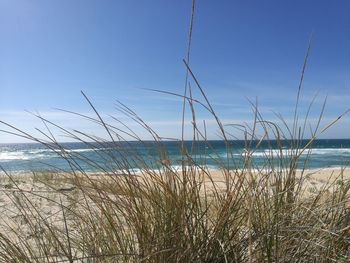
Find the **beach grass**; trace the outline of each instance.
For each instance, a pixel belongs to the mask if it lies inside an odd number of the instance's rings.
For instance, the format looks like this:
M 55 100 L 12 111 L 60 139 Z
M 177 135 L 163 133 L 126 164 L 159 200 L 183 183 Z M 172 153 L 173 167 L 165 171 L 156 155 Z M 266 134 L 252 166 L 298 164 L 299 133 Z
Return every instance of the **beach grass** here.
M 175 169 L 175 164 L 169 157 L 163 138 L 130 108 L 121 103 L 117 105 L 118 110 L 142 128 L 152 138 L 152 143 L 157 146 L 157 154 L 145 157 L 132 147 L 126 147 L 130 139 L 146 145 L 147 141 L 119 119 L 113 117 L 114 123 L 107 123 L 87 96 L 82 93 L 96 117 L 73 113 L 98 125 L 105 130 L 106 139 L 102 139 L 83 131 L 71 131 L 37 115 L 44 123 L 41 139 L 1 121 L 8 128 L 7 132 L 41 144 L 54 151 L 69 165 L 70 169 L 63 171 L 56 169 L 46 172 L 28 174 L 24 176 L 13 175 L 3 169 L 0 184 L 0 262 L 227 262 L 350 262 L 350 180 L 345 176 L 346 166 L 321 184 L 313 185 L 308 168 L 314 142 L 320 135 L 343 117 L 345 113 L 324 127 L 320 127 L 324 106 L 320 113 L 319 120 L 312 129 L 306 145 L 301 142 L 305 137 L 310 109 L 302 116 L 299 111 L 301 91 L 310 45 L 307 51 L 298 88 L 293 123 L 289 124 L 282 118 L 279 124 L 264 119 L 256 103 L 252 103 L 253 115 L 253 125 L 235 126 L 241 130 L 245 143 L 240 162 L 236 162 L 233 156 L 234 147 L 228 126 L 223 125 L 189 65 L 189 60 L 194 8 L 193 4 L 187 57 L 184 61 L 186 72 L 185 91 L 183 95 L 165 92 L 183 99 L 182 135 L 178 142 L 181 169 Z M 218 132 L 226 146 L 226 158 L 215 159 L 218 169 L 214 171 L 208 168 L 205 161 L 214 157 L 205 150 L 213 147 L 207 137 L 206 124 L 197 123 L 195 107 L 201 107 L 215 120 Z M 70 151 L 57 141 L 52 128 L 96 151 L 100 158 L 114 168 L 107 170 L 103 164 L 78 153 Z M 186 108 L 191 114 L 192 147 L 184 148 L 185 112 Z M 262 164 L 257 164 L 253 155 L 262 142 L 272 142 Z M 190 80 L 199 91 L 201 98 L 193 98 Z M 81 165 L 81 161 L 92 167 L 99 173 L 89 173 Z M 286 139 L 289 143 L 285 149 L 282 145 Z M 301 161 L 301 154 L 308 156 Z M 198 147 L 199 142 L 206 147 Z M 102 154 L 100 148 L 106 149 Z
M 204 95 L 204 101 L 184 96 L 186 102 L 192 113 L 193 140 L 191 149 L 185 148 L 182 140 L 178 141 L 182 169 L 175 169 L 161 137 L 134 112 L 123 104 L 119 104 L 120 111 L 133 120 L 153 137 L 153 144 L 157 145 L 157 155 L 145 157 L 154 159 L 151 163 L 131 147 L 127 147 L 126 135 L 143 144 L 149 144 L 127 127 L 123 130 L 110 123 L 106 123 L 88 98 L 84 95 L 97 117 L 81 116 L 98 124 L 105 129 L 108 139 L 101 140 L 81 131 L 70 131 L 39 116 L 47 127 L 54 126 L 73 139 L 99 151 L 101 146 L 114 144 L 113 150 L 107 147 L 102 158 L 108 157 L 115 170 L 107 171 L 102 164 L 64 148 L 50 131 L 42 131 L 44 139 L 34 137 L 9 125 L 11 132 L 47 146 L 63 158 L 72 168 L 68 171 L 50 171 L 19 177 L 3 171 L 1 195 L 3 205 L 0 238 L 0 262 L 320 262 L 348 262 L 350 258 L 350 208 L 349 195 L 350 183 L 341 170 L 317 187 L 310 185 L 308 167 L 313 143 L 317 136 L 333 124 L 315 128 L 307 144 L 301 143 L 306 121 L 300 121 L 297 102 L 294 126 L 283 129 L 278 125 L 263 119 L 257 107 L 253 105 L 254 113 L 254 127 L 244 127 L 245 146 L 240 163 L 235 165 L 232 153 L 234 146 L 226 129 Z M 227 156 L 217 163 L 219 170 L 210 170 L 203 160 L 212 157 L 206 154 L 206 148 L 212 146 L 205 136 L 205 128 L 200 129 L 196 122 L 194 107 L 195 103 L 203 106 L 217 121 L 218 130 L 226 144 Z M 263 164 L 256 165 L 253 154 L 263 141 L 267 142 L 276 141 L 277 149 L 271 144 L 271 150 L 266 153 Z M 78 159 L 96 168 L 100 173 L 88 173 L 80 165 Z M 186 63 L 190 75 L 204 93 L 193 73 Z M 288 149 L 284 149 L 281 142 L 289 138 Z M 199 142 L 204 143 L 206 147 L 195 147 Z M 308 156 L 300 163 L 301 153 Z M 257 133 L 258 128 L 263 130 L 262 135 Z M 119 158 L 115 158 L 115 152 L 119 152 Z

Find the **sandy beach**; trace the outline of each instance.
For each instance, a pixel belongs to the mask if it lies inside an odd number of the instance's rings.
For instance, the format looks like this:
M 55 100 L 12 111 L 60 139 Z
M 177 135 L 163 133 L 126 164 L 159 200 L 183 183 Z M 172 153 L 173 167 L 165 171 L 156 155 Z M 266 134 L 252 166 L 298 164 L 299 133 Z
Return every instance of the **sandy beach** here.
M 72 181 L 70 175 L 47 174 L 43 175 L 22 174 L 14 175 L 10 178 L 2 173 L 0 180 L 0 214 L 2 218 L 2 222 L 8 222 L 12 220 L 17 221 L 16 217 L 24 207 L 17 207 L 13 205 L 17 198 L 28 198 L 33 204 L 32 208 L 38 209 L 48 216 L 56 214 L 64 206 L 72 206 L 81 197 L 79 191 Z M 323 188 L 328 186 L 337 184 L 337 181 L 350 180 L 350 170 L 334 169 L 320 169 L 318 170 L 308 170 L 303 172 L 303 181 L 302 186 L 306 193 L 311 193 L 315 194 Z M 202 173 L 207 189 L 211 189 L 212 184 L 219 188 L 225 189 L 225 177 L 222 171 L 217 171 L 210 170 L 210 179 Z M 90 174 L 89 179 L 107 185 L 115 180 L 119 178 L 113 175 L 109 176 L 99 174 Z M 299 171 L 295 177 L 300 179 L 301 172 Z M 249 180 L 249 174 L 245 174 L 246 180 Z M 81 175 L 81 178 L 88 178 L 85 176 Z M 144 175 L 138 174 L 139 178 Z M 255 179 L 259 182 L 259 177 Z
M 41 175 L 23 174 L 17 174 L 10 178 L 5 175 L 0 176 L 0 234 L 2 238 L 9 238 L 12 242 L 20 244 L 25 243 L 35 247 L 37 240 L 45 235 L 45 238 L 50 238 L 47 229 L 52 229 L 49 231 L 55 231 L 55 235 L 61 236 L 62 240 L 65 240 L 67 231 L 74 236 L 75 231 L 80 231 L 76 221 L 72 220 L 77 212 L 83 212 L 87 209 L 91 211 L 98 206 L 98 202 L 86 206 L 85 197 L 80 189 L 82 181 L 91 186 L 91 182 L 95 182 L 100 184 L 101 189 L 105 186 L 107 192 L 109 187 L 113 187 L 113 180 L 119 180 L 119 176 L 109 176 L 96 174 L 92 174 L 87 177 L 82 175 L 81 178 L 89 179 L 86 181 L 82 180 L 79 187 L 75 185 L 70 175 L 45 174 Z M 350 171 L 337 169 L 325 169 L 321 170 L 313 170 L 305 171 L 303 175 L 303 188 L 305 191 L 304 196 L 316 195 L 322 188 L 337 181 L 338 180 L 350 180 Z M 206 187 L 206 191 L 211 191 L 214 185 L 219 189 L 225 189 L 225 177 L 222 171 L 210 171 L 211 179 L 207 178 L 204 174 L 204 180 Z M 63 255 L 57 255 L 61 259 L 66 257 Z M 247 182 L 250 180 L 248 174 L 246 174 Z M 143 175 L 139 175 L 135 178 L 141 179 Z M 300 179 L 300 171 L 296 176 Z M 95 191 L 92 187 L 91 191 Z

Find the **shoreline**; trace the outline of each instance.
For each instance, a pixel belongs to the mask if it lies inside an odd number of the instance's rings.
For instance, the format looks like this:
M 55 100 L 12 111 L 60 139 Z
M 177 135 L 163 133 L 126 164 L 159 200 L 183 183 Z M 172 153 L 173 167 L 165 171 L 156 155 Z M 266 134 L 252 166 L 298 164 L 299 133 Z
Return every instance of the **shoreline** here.
M 69 174 L 73 172 L 69 171 L 62 171 L 48 170 L 42 169 L 44 170 L 40 170 L 32 171 L 28 170 L 12 171 L 0 170 L 0 176 L 6 176 L 6 174 L 13 176 L 23 176 L 28 175 L 48 173 L 53 174 Z M 322 167 L 314 168 L 300 169 L 296 169 L 297 173 L 302 171 L 310 173 L 327 172 L 325 171 L 332 172 L 338 172 L 343 171 L 346 173 L 350 172 L 350 167 L 348 166 L 343 167 L 339 166 L 332 167 Z M 83 171 L 88 175 L 100 175 L 111 174 L 111 175 L 120 173 L 121 174 L 125 172 L 121 170 L 109 171 L 105 172 L 97 171 Z M 206 166 L 206 171 L 213 173 L 221 172 L 224 169 L 220 168 L 215 168 L 211 166 Z M 182 172 L 181 166 L 177 165 L 173 165 L 175 166 L 171 166 L 173 172 Z M 130 172 L 136 174 L 134 175 L 142 174 L 141 169 L 129 169 Z M 266 169 L 261 169 L 256 168 L 252 169 L 253 172 L 262 171 L 266 172 Z M 241 169 L 235 169 L 233 168 L 228 171 L 241 171 Z M 156 172 L 160 171 L 157 169 L 150 169 L 150 171 Z M 205 166 L 197 166 L 202 168 Z M 281 170 L 286 170 L 285 168 Z M 81 173 L 80 171 L 76 173 Z
M 26 190 L 36 188 L 36 186 L 40 184 L 40 179 L 57 182 L 70 180 L 73 178 L 73 174 L 69 172 L 62 172 L 44 171 L 35 173 L 31 172 L 11 173 L 6 174 L 2 171 L 0 174 L 0 197 L 4 190 L 12 182 L 18 183 L 18 186 L 13 186 L 10 188 L 14 189 L 18 187 Z M 300 179 L 302 174 L 302 182 L 303 187 L 315 187 L 320 190 L 324 186 L 334 183 L 338 180 L 350 180 L 350 169 L 344 168 L 320 168 L 318 169 L 296 170 L 296 178 Z M 221 185 L 225 180 L 225 175 L 224 170 L 214 169 L 209 169 L 205 172 L 197 170 L 196 174 L 204 179 L 205 184 L 210 184 L 210 182 Z M 75 175 L 82 178 L 92 178 L 97 181 L 112 178 L 114 180 L 119 177 L 121 178 L 129 175 L 125 173 L 121 173 L 89 172 L 87 173 L 76 173 Z M 256 170 L 251 170 L 252 173 L 245 171 L 242 174 L 248 177 L 252 175 L 255 179 L 260 180 L 256 175 L 269 180 L 274 179 L 272 174 L 263 170 L 261 174 Z M 139 178 L 143 176 L 146 178 L 152 178 L 153 175 L 140 172 L 137 172 L 131 175 L 133 175 Z M 235 172 L 241 173 L 242 170 L 232 170 L 229 172 L 232 177 L 236 176 Z M 180 173 L 181 169 L 174 172 Z M 159 171 L 153 171 L 155 175 Z M 287 170 L 283 170 L 284 173 Z

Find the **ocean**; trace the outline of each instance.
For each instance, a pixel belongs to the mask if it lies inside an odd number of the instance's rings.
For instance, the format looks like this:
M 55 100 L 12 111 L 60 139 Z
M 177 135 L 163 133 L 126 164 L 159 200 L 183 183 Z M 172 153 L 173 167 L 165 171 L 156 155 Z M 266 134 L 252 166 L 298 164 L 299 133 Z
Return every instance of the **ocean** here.
M 169 159 L 169 165 L 176 169 L 181 168 L 181 146 L 179 142 L 171 141 L 165 141 L 161 143 L 147 142 L 135 142 L 107 143 L 100 144 L 94 143 L 87 144 L 81 143 L 61 143 L 62 149 L 52 145 L 45 146 L 40 144 L 32 143 L 10 144 L 0 144 L 0 169 L 10 173 L 23 173 L 43 171 L 70 171 L 74 169 L 83 170 L 87 172 L 105 172 L 122 170 L 128 167 L 137 170 L 145 166 L 155 169 L 159 167 L 162 160 Z M 242 165 L 242 160 L 245 153 L 244 149 L 245 145 L 244 141 L 230 141 L 230 152 L 223 141 L 196 142 L 196 145 L 189 141 L 185 141 L 185 148 L 191 157 L 191 161 L 208 166 L 208 168 L 217 169 L 224 166 L 233 169 Z M 311 169 L 347 167 L 350 161 L 350 139 L 322 139 L 314 142 L 310 157 L 305 152 L 300 156 L 299 167 L 303 165 L 305 158 L 309 158 L 307 168 Z M 275 141 L 264 141 L 259 147 L 252 152 L 252 166 L 262 168 L 266 163 L 266 155 L 278 156 L 277 145 Z M 288 154 L 290 150 L 291 141 L 282 141 L 283 162 L 288 163 Z M 257 142 L 253 142 L 249 147 L 253 150 Z M 305 145 L 308 141 L 302 141 L 301 145 Z M 276 165 L 281 165 L 276 161 Z

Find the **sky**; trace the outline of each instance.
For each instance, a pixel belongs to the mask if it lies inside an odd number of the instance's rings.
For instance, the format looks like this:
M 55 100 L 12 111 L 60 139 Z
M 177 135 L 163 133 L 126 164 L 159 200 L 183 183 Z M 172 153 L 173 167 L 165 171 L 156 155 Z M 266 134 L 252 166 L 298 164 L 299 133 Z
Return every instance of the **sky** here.
M 33 113 L 41 116 L 68 129 L 75 129 L 105 138 L 106 132 L 95 124 L 57 109 L 63 109 L 94 117 L 94 112 L 80 92 L 85 93 L 106 121 L 114 123 L 113 117 L 119 119 L 145 139 L 150 138 L 148 134 L 116 108 L 119 101 L 131 108 L 162 137 L 179 138 L 181 134 L 182 99 L 178 97 L 148 90 L 153 89 L 183 94 L 186 70 L 182 60 L 186 55 L 191 7 L 191 0 L 164 1 L 108 0 L 0 0 L 0 120 L 36 136 L 40 136 L 36 129 L 46 129 L 42 122 Z M 327 102 L 321 125 L 326 125 L 350 107 L 350 19 L 348 14 L 350 2 L 345 0 L 333 1 L 315 0 L 303 1 L 251 0 L 217 1 L 197 0 L 194 18 L 190 65 L 217 114 L 224 124 L 251 123 L 254 117 L 249 101 L 257 101 L 261 113 L 266 120 L 277 121 L 276 113 L 281 114 L 288 124 L 292 121 L 302 66 L 311 34 L 311 47 L 301 94 L 299 117 L 303 118 L 312 99 L 317 96 L 309 117 L 310 126 L 315 125 L 324 100 L 327 96 Z M 346 115 L 340 122 L 320 136 L 320 138 L 350 138 L 350 116 Z M 197 123 L 208 122 L 208 139 L 217 139 L 217 130 L 212 117 L 199 106 L 195 104 Z M 0 143 L 23 142 L 23 138 L 0 132 Z M 193 95 L 198 100 L 204 100 L 191 77 L 190 79 Z M 57 138 L 61 141 L 72 141 L 61 132 L 57 130 Z M 187 105 L 186 128 L 189 129 L 191 117 Z M 9 127 L 0 124 L 0 130 L 12 131 Z M 236 128 L 231 134 L 242 137 Z M 191 138 L 189 131 L 185 138 Z

